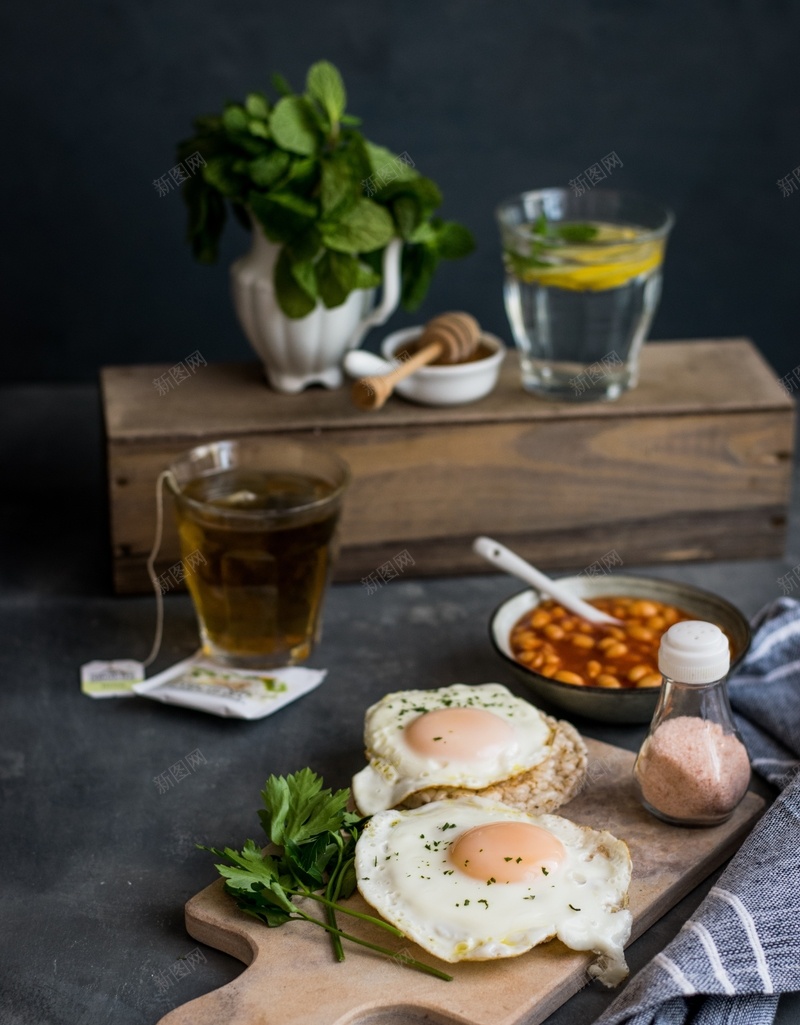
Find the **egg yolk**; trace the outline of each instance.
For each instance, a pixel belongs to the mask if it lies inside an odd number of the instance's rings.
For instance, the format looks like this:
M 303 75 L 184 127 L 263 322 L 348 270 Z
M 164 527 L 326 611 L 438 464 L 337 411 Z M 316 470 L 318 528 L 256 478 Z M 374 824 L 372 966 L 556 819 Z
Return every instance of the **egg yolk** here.
M 565 850 L 560 840 L 550 832 L 534 824 L 520 821 L 499 821 L 477 826 L 467 830 L 456 839 L 449 849 L 450 862 L 461 872 L 483 882 L 510 883 L 539 879 L 557 869 L 565 856 Z
M 485 759 L 497 755 L 514 740 L 514 728 L 504 719 L 482 708 L 441 708 L 424 713 L 414 720 L 405 728 L 404 734 L 407 745 L 418 754 L 444 761 Z

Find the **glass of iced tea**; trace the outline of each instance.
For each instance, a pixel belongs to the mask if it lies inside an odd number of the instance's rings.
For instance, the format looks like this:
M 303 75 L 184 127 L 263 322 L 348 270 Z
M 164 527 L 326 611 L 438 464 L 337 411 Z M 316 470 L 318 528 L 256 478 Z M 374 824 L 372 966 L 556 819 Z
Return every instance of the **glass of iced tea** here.
M 204 654 L 227 667 L 256 668 L 296 664 L 309 656 L 320 631 L 322 604 L 336 550 L 336 531 L 343 495 L 350 478 L 348 466 L 334 453 L 322 447 L 278 438 L 267 441 L 221 441 L 191 449 L 171 465 L 167 483 L 173 492 L 185 579 L 196 609 Z

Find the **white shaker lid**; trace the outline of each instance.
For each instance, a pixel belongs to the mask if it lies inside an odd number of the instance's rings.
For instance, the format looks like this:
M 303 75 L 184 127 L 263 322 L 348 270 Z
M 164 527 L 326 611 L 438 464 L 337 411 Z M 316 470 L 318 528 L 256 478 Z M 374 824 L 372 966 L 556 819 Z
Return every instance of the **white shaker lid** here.
M 721 629 L 712 623 L 700 621 L 684 621 L 673 625 L 662 637 L 659 650 L 658 663 L 660 672 L 670 679 L 689 684 L 700 684 L 709 683 L 724 677 L 730 669 L 730 655 L 728 639 Z

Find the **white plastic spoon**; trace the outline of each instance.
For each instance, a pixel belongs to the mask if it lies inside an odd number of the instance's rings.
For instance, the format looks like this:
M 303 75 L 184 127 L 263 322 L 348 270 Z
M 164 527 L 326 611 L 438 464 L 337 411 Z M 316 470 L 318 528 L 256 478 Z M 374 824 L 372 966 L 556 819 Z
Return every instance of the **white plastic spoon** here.
M 473 543 L 473 550 L 498 568 L 518 578 L 543 592 L 577 615 L 593 623 L 619 624 L 620 620 L 605 613 L 577 597 L 569 589 L 554 581 L 507 548 L 489 537 L 479 536 Z

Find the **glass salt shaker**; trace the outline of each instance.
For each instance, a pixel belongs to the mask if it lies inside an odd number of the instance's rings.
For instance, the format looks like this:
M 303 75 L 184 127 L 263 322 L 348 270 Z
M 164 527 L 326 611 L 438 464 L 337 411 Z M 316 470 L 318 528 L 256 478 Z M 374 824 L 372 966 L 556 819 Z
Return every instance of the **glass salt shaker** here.
M 730 656 L 727 637 L 715 624 L 699 621 L 685 621 L 673 625 L 661 638 L 658 662 L 664 681 L 649 732 L 642 745 L 633 770 L 636 789 L 641 802 L 649 812 L 666 822 L 677 825 L 712 826 L 728 819 L 747 791 L 750 780 L 750 762 L 745 746 L 734 724 L 726 687 Z

